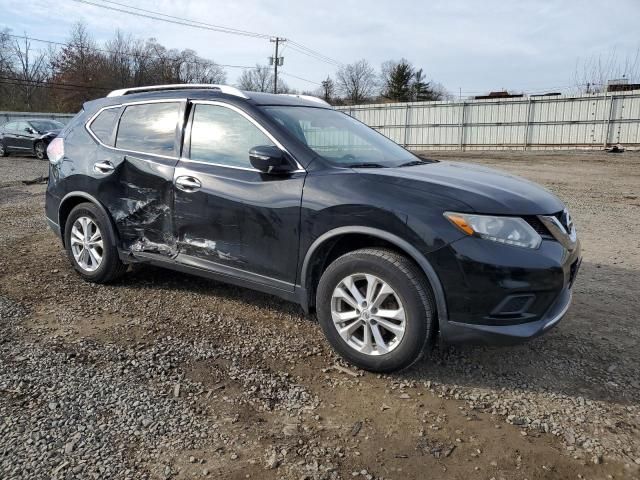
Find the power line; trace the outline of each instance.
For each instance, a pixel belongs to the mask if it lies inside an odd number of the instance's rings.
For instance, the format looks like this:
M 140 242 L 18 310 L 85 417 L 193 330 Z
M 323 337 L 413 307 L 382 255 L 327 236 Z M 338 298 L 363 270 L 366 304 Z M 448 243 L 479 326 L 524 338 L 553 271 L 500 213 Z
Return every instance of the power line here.
M 313 57 L 328 63 L 334 64 L 337 66 L 343 66 L 342 62 L 334 59 L 314 50 L 307 47 L 297 42 L 290 40 L 290 42 L 293 46 L 293 48 L 298 50 L 299 52 Z
M 300 49 L 294 45 L 290 45 L 291 50 L 314 59 L 328 64 L 334 67 L 338 67 L 338 68 L 342 66 L 342 64 L 335 62 L 327 60 L 323 58 L 310 53 Z
M 506 90 L 516 91 L 531 94 L 535 94 L 541 92 L 545 93 L 554 90 L 564 90 L 574 88 L 584 87 L 588 85 L 595 86 L 602 86 L 606 83 L 592 82 L 587 83 L 578 83 L 570 85 L 559 85 L 546 87 L 508 88 Z M 163 57 L 159 55 L 147 54 L 140 54 L 110 50 L 96 47 L 92 47 L 92 50 L 109 54 L 125 56 L 137 58 L 143 58 L 175 61 L 180 59 L 173 57 Z M 203 66 L 216 66 L 228 68 L 233 68 L 246 70 L 255 68 L 255 66 L 228 64 L 221 64 L 214 61 L 202 60 L 204 61 L 188 60 L 181 60 L 181 63 Z M 17 35 L 5 33 L 2 35 L 18 39 L 25 39 L 41 43 L 65 47 L 69 45 L 68 43 L 32 37 L 25 35 Z M 299 80 L 318 85 L 322 84 L 287 72 L 280 71 L 279 73 Z M 469 95 L 482 94 L 486 94 L 489 90 L 461 90 L 459 93 Z M 88 86 L 82 86 L 79 88 L 95 88 Z M 284 47 L 291 46 L 289 42 L 296 43 L 289 41 Z M 292 47 L 296 51 L 295 47 Z
M 149 19 L 163 21 L 169 23 L 196 28 L 224 33 L 227 33 L 257 38 L 264 38 L 262 34 L 241 33 L 241 31 L 232 32 L 223 28 L 216 27 L 186 19 L 178 20 L 170 18 L 163 18 L 158 15 L 164 15 L 157 12 L 152 12 L 154 15 L 124 9 L 107 5 L 103 5 L 86 0 L 73 0 L 73 1 L 106 9 Z
M 217 29 L 222 33 L 226 33 L 268 39 L 272 37 L 271 35 L 244 30 L 212 24 L 165 14 L 163 13 L 131 6 L 113 1 L 107 0 L 102 0 L 103 3 L 107 3 L 134 10 L 160 16 L 176 20 L 189 22 Z
M 146 58 L 162 60 L 166 58 L 158 55 L 144 54 L 139 54 L 128 52 L 115 51 L 111 50 L 92 47 L 92 50 L 108 54 L 125 56 L 137 58 Z M 214 61 L 209 61 L 181 60 L 182 63 L 203 66 L 216 66 L 228 68 L 247 69 L 254 69 L 256 66 L 226 64 L 221 64 Z M 28 40 L 58 46 L 68 46 L 67 43 L 21 35 L 4 34 L 9 37 Z M 318 85 L 322 84 L 287 72 L 280 71 L 281 74 L 306 82 Z M 179 60 L 179 59 L 171 57 L 165 57 L 171 60 Z
M 47 80 L 33 80 L 25 79 L 17 77 L 10 77 L 0 76 L 0 80 L 4 80 L 18 82 L 25 86 L 36 86 L 59 87 L 72 87 L 75 89 L 94 89 L 105 91 L 110 91 L 114 89 L 112 88 L 95 86 L 85 85 L 72 84 L 68 83 L 54 82 Z
M 288 73 L 289 72 L 280 71 L 280 74 L 295 78 L 299 80 L 303 81 L 317 85 L 322 85 L 322 84 L 311 80 Z
M 104 5 L 87 0 L 72 0 L 77 2 L 127 14 L 170 23 L 224 33 L 263 39 L 269 39 L 274 36 L 261 33 L 221 26 L 161 13 L 156 11 L 133 7 L 117 2 L 106 0 L 101 1 L 117 6 Z M 293 48 L 310 57 L 340 67 L 342 63 L 336 60 L 297 42 L 291 41 L 295 46 Z

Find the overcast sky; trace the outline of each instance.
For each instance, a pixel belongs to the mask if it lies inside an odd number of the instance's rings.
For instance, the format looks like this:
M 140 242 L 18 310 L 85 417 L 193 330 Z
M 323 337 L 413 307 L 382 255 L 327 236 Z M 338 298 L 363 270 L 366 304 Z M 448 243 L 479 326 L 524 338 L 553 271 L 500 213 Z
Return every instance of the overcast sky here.
M 145 9 L 230 27 L 289 38 L 344 63 L 366 58 L 378 70 L 382 61 L 404 57 L 426 72 L 427 77 L 439 82 L 457 96 L 459 89 L 466 95 L 504 88 L 529 91 L 556 90 L 573 85 L 577 60 L 599 55 L 607 58 L 614 50 L 619 58 L 634 54 L 640 46 L 640 0 L 592 1 L 531 0 L 509 1 L 438 0 L 422 1 L 383 0 L 379 1 L 331 0 L 308 2 L 300 0 L 183 0 L 179 1 L 155 0 L 130 1 L 118 0 Z M 169 48 L 192 48 L 202 56 L 223 64 L 252 65 L 266 62 L 274 47 L 269 41 L 195 29 L 137 17 L 67 0 L 48 1 L 42 0 L 0 0 L 2 11 L 1 22 L 15 34 L 24 34 L 49 40 L 64 41 L 73 22 L 84 21 L 98 42 L 111 38 L 116 28 L 143 38 L 153 37 Z M 283 71 L 317 82 L 335 73 L 335 67 L 303 55 L 285 46 Z M 297 89 L 314 89 L 317 85 L 285 76 L 288 84 Z M 241 70 L 227 68 L 228 82 L 234 83 Z

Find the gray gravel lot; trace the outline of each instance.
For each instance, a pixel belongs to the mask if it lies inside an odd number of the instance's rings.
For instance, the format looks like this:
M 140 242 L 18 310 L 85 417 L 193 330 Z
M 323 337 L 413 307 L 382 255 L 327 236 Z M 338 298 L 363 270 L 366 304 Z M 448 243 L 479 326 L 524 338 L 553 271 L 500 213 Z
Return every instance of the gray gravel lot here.
M 584 261 L 575 289 L 574 306 L 556 329 L 528 344 L 506 348 L 438 346 L 420 365 L 400 374 L 381 376 L 353 370 L 333 356 L 315 323 L 304 318 L 295 306 L 261 294 L 150 267 L 131 272 L 119 283 L 105 287 L 79 280 L 43 219 L 43 185 L 22 185 L 22 181 L 46 175 L 47 163 L 15 157 L 0 158 L 0 478 L 258 478 L 262 479 L 407 478 L 488 478 L 636 478 L 640 477 L 640 366 L 638 296 L 640 265 L 640 156 L 585 153 L 449 153 L 428 154 L 503 168 L 546 185 L 570 205 L 583 243 Z

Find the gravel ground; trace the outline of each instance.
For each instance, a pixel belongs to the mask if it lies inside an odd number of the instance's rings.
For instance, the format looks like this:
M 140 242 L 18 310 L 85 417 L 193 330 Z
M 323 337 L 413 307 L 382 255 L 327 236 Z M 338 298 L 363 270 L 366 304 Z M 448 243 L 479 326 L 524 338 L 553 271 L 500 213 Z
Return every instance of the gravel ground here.
M 22 181 L 46 175 L 46 162 L 15 157 L 0 158 L 0 478 L 212 478 L 319 479 L 484 478 L 488 479 L 583 478 L 638 478 L 640 474 L 640 360 L 637 297 L 640 266 L 640 156 L 585 153 L 436 153 L 428 155 L 496 166 L 544 184 L 569 204 L 583 241 L 584 261 L 575 289 L 574 306 L 556 329 L 526 345 L 506 348 L 438 346 L 422 363 L 402 374 L 383 376 L 356 371 L 339 361 L 328 348 L 317 325 L 302 316 L 296 306 L 268 296 L 198 278 L 149 267 L 137 269 L 115 285 L 101 286 L 83 282 L 74 274 L 60 246 L 42 220 L 44 184 L 24 185 Z

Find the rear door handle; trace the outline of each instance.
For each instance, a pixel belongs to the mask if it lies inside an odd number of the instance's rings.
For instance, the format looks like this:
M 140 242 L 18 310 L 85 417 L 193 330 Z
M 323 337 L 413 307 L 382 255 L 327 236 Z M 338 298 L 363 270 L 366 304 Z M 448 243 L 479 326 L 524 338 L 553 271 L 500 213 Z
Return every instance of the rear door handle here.
M 94 164 L 94 171 L 105 174 L 111 173 L 115 168 L 113 164 L 109 161 L 101 161 L 103 162 L 98 162 Z
M 196 191 L 201 188 L 201 182 L 197 178 L 189 176 L 180 176 L 175 181 L 176 187 L 181 190 L 187 192 L 192 192 Z

